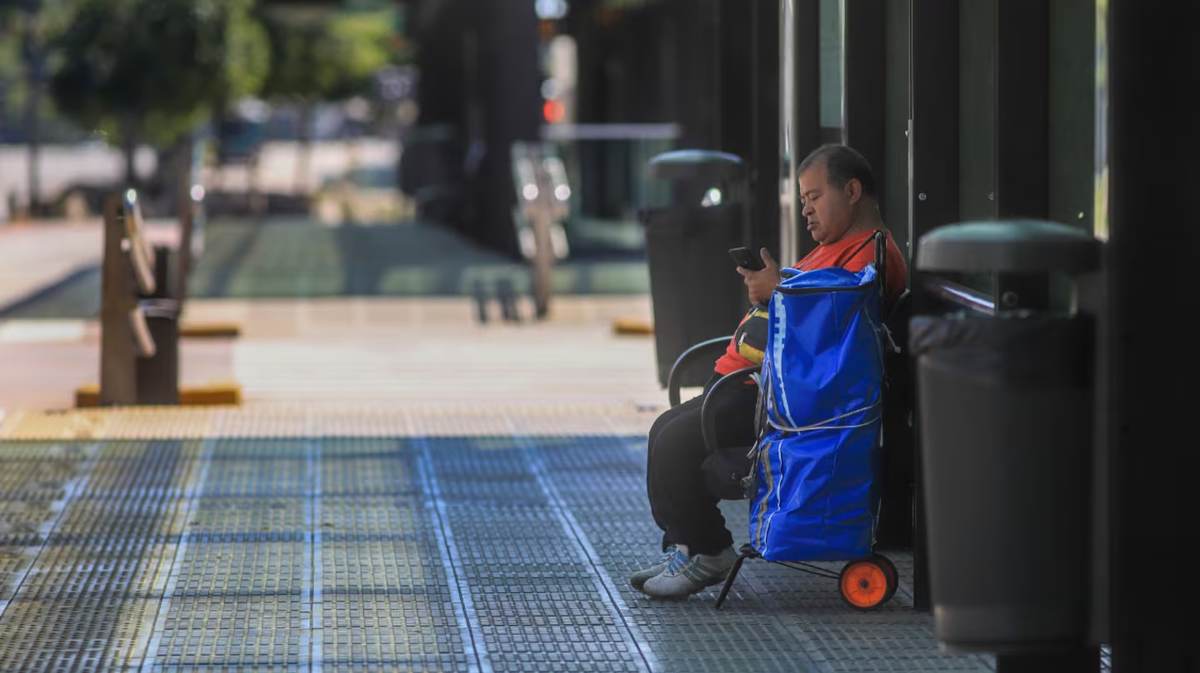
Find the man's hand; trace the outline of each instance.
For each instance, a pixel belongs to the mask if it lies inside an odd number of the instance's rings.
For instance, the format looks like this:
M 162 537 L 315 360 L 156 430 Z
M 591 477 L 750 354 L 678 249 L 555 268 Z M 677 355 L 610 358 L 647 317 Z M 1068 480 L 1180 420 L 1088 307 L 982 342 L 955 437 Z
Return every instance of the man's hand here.
M 765 266 L 762 270 L 754 271 L 741 267 L 737 268 L 738 273 L 742 275 L 748 290 L 749 299 L 752 304 L 757 304 L 768 300 L 776 287 L 781 281 L 780 267 L 765 247 L 760 250 L 760 254 Z

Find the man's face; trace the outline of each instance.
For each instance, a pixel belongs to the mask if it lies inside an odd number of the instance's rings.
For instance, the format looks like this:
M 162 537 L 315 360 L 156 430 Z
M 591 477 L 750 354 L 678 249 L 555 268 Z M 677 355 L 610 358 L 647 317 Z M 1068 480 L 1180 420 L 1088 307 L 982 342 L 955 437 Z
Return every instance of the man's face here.
M 826 165 L 822 162 L 807 168 L 798 178 L 803 216 L 807 221 L 807 229 L 817 243 L 823 245 L 835 243 L 843 237 L 853 224 L 853 188 L 857 183 L 853 181 L 840 189 L 829 184 Z

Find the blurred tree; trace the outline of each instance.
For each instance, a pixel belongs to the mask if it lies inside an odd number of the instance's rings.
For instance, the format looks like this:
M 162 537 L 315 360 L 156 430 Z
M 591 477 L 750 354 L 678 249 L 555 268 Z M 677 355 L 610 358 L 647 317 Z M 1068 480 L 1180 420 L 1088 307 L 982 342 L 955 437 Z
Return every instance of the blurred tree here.
M 264 30 L 252 17 L 253 0 L 75 0 L 73 13 L 51 43 L 57 63 L 50 80 L 50 92 L 60 112 L 84 127 L 102 129 L 119 139 L 125 154 L 126 183 L 137 183 L 134 153 L 139 143 L 147 141 L 163 149 L 177 143 L 217 108 L 240 96 L 253 93 L 260 87 L 269 68 L 270 53 Z
M 38 0 L 24 0 L 23 5 L 21 44 L 21 53 L 26 75 L 26 88 L 25 129 L 28 139 L 28 204 L 29 214 L 34 217 L 41 216 L 41 192 L 39 164 L 40 147 L 39 110 L 41 102 L 45 72 L 45 26 L 41 19 L 42 2 Z
M 12 0 L 0 0 L 0 143 L 24 143 L 30 140 L 24 123 L 32 105 L 31 79 L 26 57 L 31 44 L 23 35 L 29 24 L 24 20 L 26 16 Z M 89 138 L 89 134 L 58 114 L 50 97 L 42 95 L 37 110 L 39 135 L 43 142 L 79 142 Z M 43 42 L 53 33 L 56 26 L 62 25 L 69 11 L 70 0 L 42 0 L 42 6 L 36 16 L 35 26 L 36 32 Z
M 34 216 L 42 214 L 39 160 L 42 131 L 40 123 L 44 105 L 42 99 L 46 60 L 46 37 L 56 12 L 64 3 L 60 0 L 11 0 L 0 7 L 0 26 L 5 26 L 12 43 L 18 46 L 16 52 L 24 76 L 17 96 L 23 108 L 22 134 L 27 143 L 28 153 L 27 180 L 29 213 Z
M 296 179 L 298 186 L 307 183 L 314 105 L 319 102 L 345 100 L 371 90 L 373 74 L 392 61 L 393 22 L 390 12 L 395 10 L 366 7 L 355 11 L 340 11 L 327 16 L 308 17 L 264 12 L 262 17 L 271 45 L 271 68 L 262 90 L 262 97 L 277 102 L 297 103 L 300 110 L 299 129 L 300 153 L 298 157 Z

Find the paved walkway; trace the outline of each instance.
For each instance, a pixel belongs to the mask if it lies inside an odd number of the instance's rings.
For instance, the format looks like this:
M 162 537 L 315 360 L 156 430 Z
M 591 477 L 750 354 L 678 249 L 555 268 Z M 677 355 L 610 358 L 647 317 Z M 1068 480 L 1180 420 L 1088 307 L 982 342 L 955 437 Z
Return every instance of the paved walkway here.
M 0 307 L 5 307 L 71 274 L 99 264 L 102 251 L 102 238 L 98 222 L 62 223 L 31 225 L 7 225 L 0 228 Z
M 216 410 L 78 412 L 64 415 L 18 414 L 0 428 L 0 584 L 0 670 L 197 670 L 658 671 L 988 671 L 987 658 L 939 656 L 932 639 L 930 617 L 911 611 L 907 555 L 895 553 L 904 582 L 893 602 L 874 613 L 856 613 L 842 604 L 833 581 L 760 562 L 748 563 L 723 611 L 712 610 L 713 590 L 683 602 L 652 602 L 627 586 L 626 575 L 655 556 L 658 537 L 644 499 L 644 432 L 655 415 L 622 405 L 523 405 L 496 398 L 492 405 L 442 403 L 314 409 L 305 405 Z M 745 504 L 729 502 L 725 513 L 738 537 L 744 538 Z
M 833 581 L 762 563 L 748 563 L 724 611 L 712 610 L 713 590 L 683 603 L 651 602 L 627 586 L 627 574 L 655 557 L 658 536 L 644 498 L 645 432 L 666 401 L 654 378 L 652 338 L 612 335 L 611 318 L 648 315 L 646 298 L 588 298 L 561 301 L 550 323 L 479 326 L 467 300 L 196 301 L 192 318 L 242 321 L 244 336 L 226 345 L 233 373 L 248 390 L 245 407 L 56 411 L 12 407 L 0 423 L 0 670 L 176 670 L 679 671 L 989 671 L 988 658 L 939 656 L 931 636 L 931 617 L 911 611 L 910 555 L 891 552 L 902 574 L 901 591 L 882 611 L 862 615 L 843 606 Z M 76 363 L 25 352 L 46 380 L 92 358 L 77 343 Z M 746 504 L 725 503 L 726 517 L 739 540 L 745 538 Z M 31 368 L 16 389 L 31 387 L 39 372 Z M 184 350 L 185 369 L 196 366 L 191 343 Z
M 186 341 L 183 346 L 184 379 L 227 374 L 245 386 L 248 402 L 241 408 L 50 410 L 39 396 L 66 396 L 99 362 L 93 324 L 86 322 L 11 321 L 0 325 L 0 407 L 8 410 L 0 419 L 0 671 L 176 670 L 581 671 L 982 671 L 994 666 L 987 656 L 944 656 L 935 649 L 931 617 L 911 610 L 910 555 L 888 551 L 901 572 L 901 591 L 878 612 L 858 613 L 843 605 L 833 581 L 761 562 L 748 563 L 723 611 L 712 610 L 713 590 L 683 602 L 652 602 L 628 586 L 627 574 L 655 558 L 659 537 L 645 500 L 646 431 L 666 402 L 655 380 L 653 339 L 613 335 L 614 317 L 648 318 L 649 300 L 637 295 L 560 298 L 548 323 L 479 325 L 470 299 L 344 298 L 195 301 L 188 308 L 189 320 L 240 321 L 244 335 L 235 341 Z M 738 542 L 746 538 L 746 502 L 722 506 Z
M 79 314 L 79 305 L 98 308 L 99 294 L 99 272 L 103 251 L 103 233 L 101 220 L 96 218 L 82 221 L 50 220 L 27 224 L 10 224 L 0 227 L 0 312 L 11 312 L 15 305 L 43 293 L 58 293 L 59 300 L 72 307 L 63 311 L 38 313 L 36 309 L 26 317 L 43 318 L 79 318 L 93 316 Z M 177 227 L 170 221 L 152 220 L 146 223 L 147 239 L 153 243 L 174 244 L 178 241 Z
M 400 403 L 439 400 L 487 404 L 498 396 L 531 403 L 613 401 L 631 404 L 664 404 L 665 398 L 654 377 L 655 363 L 652 337 L 613 335 L 611 325 L 615 318 L 649 319 L 649 303 L 646 297 L 562 298 L 555 303 L 553 318 L 545 323 L 477 323 L 474 304 L 468 299 L 376 299 L 233 301 L 192 301 L 185 320 L 200 323 L 236 322 L 243 330 L 239 339 L 184 339 L 181 344 L 181 379 L 186 386 L 234 381 L 242 386 L 248 405 L 303 400 L 313 405 L 349 401 Z M 94 321 L 0 321 L 0 361 L 7 363 L 0 379 L 0 409 L 59 409 L 71 407 L 77 387 L 99 380 L 99 332 Z
M 278 217 L 265 223 L 225 222 L 209 227 L 205 252 L 192 276 L 187 322 L 237 322 L 244 336 L 236 341 L 187 339 L 182 343 L 181 376 L 185 385 L 235 381 L 243 385 L 248 401 L 354 399 L 400 401 L 438 396 L 450 399 L 482 399 L 498 391 L 545 399 L 591 399 L 616 392 L 639 402 L 663 397 L 647 375 L 653 368 L 653 351 L 648 338 L 613 338 L 608 329 L 614 318 L 650 319 L 649 299 L 637 289 L 645 282 L 645 262 L 582 262 L 557 270 L 558 289 L 569 293 L 555 301 L 549 323 L 501 324 L 499 304 L 489 299 L 490 324 L 479 325 L 474 294 L 477 281 L 491 297 L 499 279 L 509 279 L 517 293 L 524 293 L 529 279 L 524 267 L 477 248 L 439 228 L 416 225 L 368 227 L 329 227 Z M 9 364 L 0 381 L 0 409 L 70 408 L 76 388 L 97 382 L 99 365 L 99 268 L 102 233 L 98 221 L 46 223 L 0 229 L 0 359 Z M 570 385 L 579 373 L 579 350 L 611 343 L 613 355 L 596 368 L 588 386 Z M 150 239 L 170 244 L 177 234 L 173 222 L 151 222 Z M 487 372 L 494 384 L 463 386 L 473 372 Z M 524 317 L 533 316 L 532 302 L 524 294 L 516 300 Z

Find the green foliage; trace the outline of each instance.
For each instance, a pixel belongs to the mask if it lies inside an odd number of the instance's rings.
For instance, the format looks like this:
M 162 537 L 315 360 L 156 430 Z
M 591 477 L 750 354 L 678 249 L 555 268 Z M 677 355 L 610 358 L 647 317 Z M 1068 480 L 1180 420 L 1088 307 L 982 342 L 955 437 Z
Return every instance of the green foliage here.
M 3 107 L 0 111 L 0 125 L 8 118 L 18 125 L 23 123 L 30 94 L 30 57 L 33 52 L 44 52 L 47 42 L 69 16 L 73 0 L 41 0 L 34 13 L 26 12 L 16 2 L 0 0 L 0 80 L 3 84 Z M 73 125 L 56 113 L 52 101 L 43 96 L 38 107 L 42 138 L 76 138 L 79 134 Z
M 272 68 L 263 89 L 263 96 L 269 98 L 298 98 L 306 100 L 344 100 L 364 91 L 374 73 L 390 61 L 389 41 L 393 37 L 391 11 L 360 11 L 337 13 L 322 21 L 298 21 L 267 15 L 263 19 L 270 37 Z
M 252 15 L 253 2 L 249 0 L 237 0 L 224 21 L 225 33 L 222 66 L 219 75 L 221 79 L 218 86 L 221 103 L 244 96 L 256 94 L 261 88 L 270 70 L 270 47 L 267 34 L 263 26 Z
M 4 81 L 5 91 L 5 110 L 0 113 L 17 114 L 23 107 L 27 93 L 23 79 L 24 65 L 21 58 L 20 49 L 20 39 L 18 31 L 7 28 L 5 15 L 0 14 L 0 25 L 5 27 L 0 29 L 0 81 Z
M 164 146 L 195 126 L 212 108 L 238 96 L 254 93 L 269 69 L 269 53 L 265 32 L 251 16 L 252 0 L 76 0 L 73 13 L 51 43 L 58 61 L 50 80 L 50 92 L 59 110 L 83 127 L 136 133 Z

